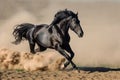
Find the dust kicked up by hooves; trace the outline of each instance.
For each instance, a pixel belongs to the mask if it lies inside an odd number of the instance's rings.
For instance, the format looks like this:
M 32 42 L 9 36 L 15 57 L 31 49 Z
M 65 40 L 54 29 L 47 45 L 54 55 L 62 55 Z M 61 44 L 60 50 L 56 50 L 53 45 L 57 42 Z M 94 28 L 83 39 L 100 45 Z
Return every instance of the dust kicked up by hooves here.
M 60 57 L 56 59 L 54 55 L 54 52 L 47 52 L 43 54 L 44 53 L 37 53 L 35 54 L 22 52 L 14 51 L 4 48 L 2 49 L 0 49 L 0 69 L 5 69 L 3 70 L 10 69 L 23 69 L 28 71 L 43 70 L 60 70 L 61 68 L 61 67 L 65 61 L 65 59 L 61 57 L 60 59 Z

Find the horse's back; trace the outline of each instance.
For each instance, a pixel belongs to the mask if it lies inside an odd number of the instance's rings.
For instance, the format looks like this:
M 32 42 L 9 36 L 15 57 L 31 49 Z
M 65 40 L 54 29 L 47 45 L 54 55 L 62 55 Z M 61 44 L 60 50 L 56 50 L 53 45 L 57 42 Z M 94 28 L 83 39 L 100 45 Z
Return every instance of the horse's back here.
M 41 29 L 49 26 L 50 25 L 44 24 L 40 24 L 42 25 L 36 25 L 36 29 L 35 27 L 36 32 Z

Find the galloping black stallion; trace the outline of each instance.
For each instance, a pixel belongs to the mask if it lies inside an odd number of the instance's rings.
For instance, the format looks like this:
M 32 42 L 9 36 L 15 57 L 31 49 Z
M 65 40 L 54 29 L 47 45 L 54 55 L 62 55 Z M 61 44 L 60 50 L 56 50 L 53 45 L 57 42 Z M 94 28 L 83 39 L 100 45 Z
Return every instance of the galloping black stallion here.
M 66 68 L 69 64 L 70 63 L 72 64 L 73 68 L 76 68 L 76 66 L 73 62 L 72 60 L 74 56 L 74 53 L 71 48 L 69 44 L 70 40 L 70 37 L 68 32 L 69 28 L 73 31 L 80 37 L 84 36 L 83 35 L 83 31 L 80 25 L 80 22 L 78 18 L 78 13 L 76 14 L 73 12 L 69 10 L 65 9 L 65 10 L 60 11 L 55 14 L 55 18 L 54 19 L 50 25 L 45 24 L 37 25 L 32 24 L 28 23 L 24 23 L 19 25 L 14 29 L 13 34 L 15 38 L 14 44 L 19 44 L 23 39 L 27 39 L 29 43 L 30 47 L 30 49 L 31 53 L 35 53 L 35 52 L 34 48 L 36 43 L 39 47 L 41 52 L 42 51 L 43 51 L 47 49 L 47 48 L 51 48 L 56 50 L 68 60 L 69 61 L 64 64 L 64 68 Z M 70 56 L 65 52 L 66 50 L 70 55 Z

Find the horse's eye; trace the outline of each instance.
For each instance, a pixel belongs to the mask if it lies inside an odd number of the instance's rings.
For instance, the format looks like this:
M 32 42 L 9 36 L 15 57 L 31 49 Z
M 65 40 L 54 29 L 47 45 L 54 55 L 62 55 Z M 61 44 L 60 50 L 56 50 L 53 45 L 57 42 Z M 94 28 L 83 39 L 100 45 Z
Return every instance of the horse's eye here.
M 76 22 L 76 19 L 74 17 L 73 20 L 74 21 Z

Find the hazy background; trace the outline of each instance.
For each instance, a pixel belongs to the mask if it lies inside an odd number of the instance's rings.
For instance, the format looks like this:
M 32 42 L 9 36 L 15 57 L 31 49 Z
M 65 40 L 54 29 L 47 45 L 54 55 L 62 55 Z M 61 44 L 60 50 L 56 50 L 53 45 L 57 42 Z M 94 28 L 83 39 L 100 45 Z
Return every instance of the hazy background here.
M 29 51 L 29 47 L 27 41 L 22 42 L 21 44 L 16 46 L 16 45 L 11 44 L 11 43 L 14 39 L 12 35 L 13 27 L 17 24 L 29 22 L 30 23 L 36 24 L 40 24 L 44 23 L 46 24 L 50 24 L 53 19 L 54 15 L 57 11 L 62 10 L 66 8 L 75 12 L 79 12 L 79 18 L 81 22 L 81 25 L 84 31 L 84 36 L 83 38 L 79 38 L 76 34 L 71 31 L 70 30 L 71 39 L 71 43 L 70 43 L 72 48 L 75 53 L 74 61 L 77 65 L 82 66 L 95 66 L 102 67 L 100 66 L 115 67 L 120 68 L 120 1 L 118 0 L 0 0 L 0 47 L 10 48 L 11 49 L 21 51 Z

